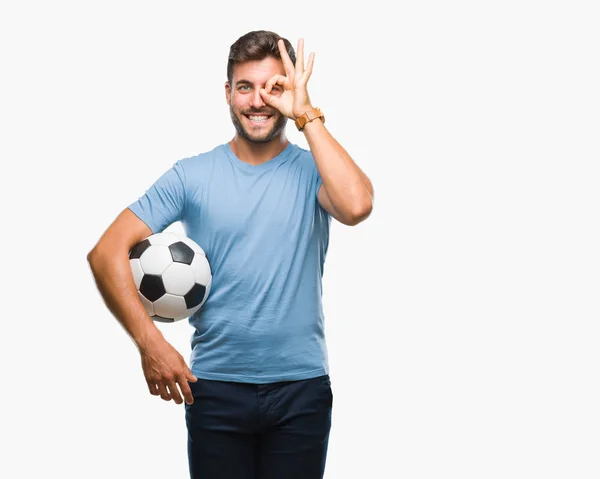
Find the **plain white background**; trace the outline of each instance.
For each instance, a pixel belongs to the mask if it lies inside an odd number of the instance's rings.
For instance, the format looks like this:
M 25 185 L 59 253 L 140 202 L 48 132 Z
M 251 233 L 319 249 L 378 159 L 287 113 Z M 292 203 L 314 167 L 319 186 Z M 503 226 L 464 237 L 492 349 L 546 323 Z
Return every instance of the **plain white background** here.
M 480 479 L 593 478 L 600 477 L 599 295 L 600 248 L 598 16 L 591 1 L 407 2 L 397 4 L 377 0 L 353 7 L 349 2 L 200 2 L 13 2 L 0 8 L 0 127 L 2 235 L 1 442 L 0 477 L 179 478 L 188 477 L 184 407 L 148 394 L 135 346 L 101 301 L 85 257 L 112 220 L 178 159 L 203 152 L 231 139 L 234 131 L 223 94 L 229 46 L 249 30 L 270 29 L 316 53 L 309 91 L 313 103 L 324 110 L 328 129 L 369 176 L 375 186 L 375 207 L 369 220 L 353 228 L 333 223 L 324 279 L 324 301 L 334 403 L 326 478 Z M 187 359 L 191 328 L 186 321 L 158 327 Z M 290 121 L 288 139 L 304 147 L 308 144 Z

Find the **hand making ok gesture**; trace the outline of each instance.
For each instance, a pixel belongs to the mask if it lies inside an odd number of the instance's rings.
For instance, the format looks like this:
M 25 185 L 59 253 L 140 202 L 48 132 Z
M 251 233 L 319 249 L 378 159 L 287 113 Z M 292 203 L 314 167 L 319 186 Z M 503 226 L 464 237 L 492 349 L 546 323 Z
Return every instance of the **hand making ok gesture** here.
M 286 72 L 286 76 L 277 74 L 267 81 L 265 88 L 261 88 L 259 91 L 262 98 L 265 103 L 275 108 L 288 118 L 295 120 L 300 115 L 314 107 L 311 104 L 307 90 L 307 82 L 311 75 L 314 61 L 314 52 L 310 53 L 306 70 L 304 67 L 304 40 L 300 37 L 296 54 L 296 65 L 294 66 L 286 50 L 285 45 L 282 39 L 278 40 L 278 45 L 282 61 Z M 283 85 L 284 91 L 280 96 L 271 95 L 271 90 L 275 84 Z

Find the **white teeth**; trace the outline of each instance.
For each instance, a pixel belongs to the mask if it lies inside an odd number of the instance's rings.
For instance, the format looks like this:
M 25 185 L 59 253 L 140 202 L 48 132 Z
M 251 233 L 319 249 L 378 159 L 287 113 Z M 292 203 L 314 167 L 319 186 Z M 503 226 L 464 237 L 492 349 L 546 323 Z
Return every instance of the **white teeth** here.
M 268 117 L 266 116 L 253 116 L 249 115 L 250 120 L 255 121 L 262 122 L 268 120 Z

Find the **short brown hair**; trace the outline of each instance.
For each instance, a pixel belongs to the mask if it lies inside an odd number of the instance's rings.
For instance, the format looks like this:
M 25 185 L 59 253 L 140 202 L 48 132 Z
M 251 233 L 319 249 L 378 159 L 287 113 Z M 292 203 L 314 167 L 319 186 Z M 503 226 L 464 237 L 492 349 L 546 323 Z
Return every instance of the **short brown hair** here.
M 294 66 L 296 62 L 296 57 L 295 52 L 290 42 L 286 39 L 271 31 L 259 30 L 249 32 L 242 36 L 231 45 L 227 65 L 227 78 L 230 84 L 232 83 L 233 71 L 235 64 L 250 60 L 261 60 L 269 56 L 281 59 L 281 57 L 278 46 L 278 40 L 282 39 L 288 54 Z

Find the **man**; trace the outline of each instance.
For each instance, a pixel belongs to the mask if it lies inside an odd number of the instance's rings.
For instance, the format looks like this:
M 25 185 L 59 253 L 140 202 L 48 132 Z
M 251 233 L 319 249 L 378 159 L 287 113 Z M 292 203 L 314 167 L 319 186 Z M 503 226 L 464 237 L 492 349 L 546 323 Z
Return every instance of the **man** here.
M 179 404 L 185 400 L 189 463 L 191 478 L 256 479 L 314 479 L 323 477 L 331 420 L 332 400 L 321 298 L 322 277 L 331 217 L 347 225 L 357 225 L 371 213 L 373 198 L 372 183 L 326 129 L 324 114 L 311 103 L 306 87 L 315 61 L 312 53 L 304 67 L 303 39 L 298 40 L 298 59 L 289 41 L 272 32 L 255 30 L 239 38 L 230 48 L 225 94 L 236 133 L 231 141 L 194 157 L 179 160 L 113 222 L 87 257 L 105 303 L 137 344 L 150 393 Z M 128 260 L 128 252 L 138 242 L 180 220 L 187 234 L 207 252 L 213 275 L 211 290 L 205 305 L 188 320 L 193 327 L 191 365 L 165 340 L 138 298 Z M 284 131 L 290 118 L 305 135 L 310 151 L 288 142 Z

